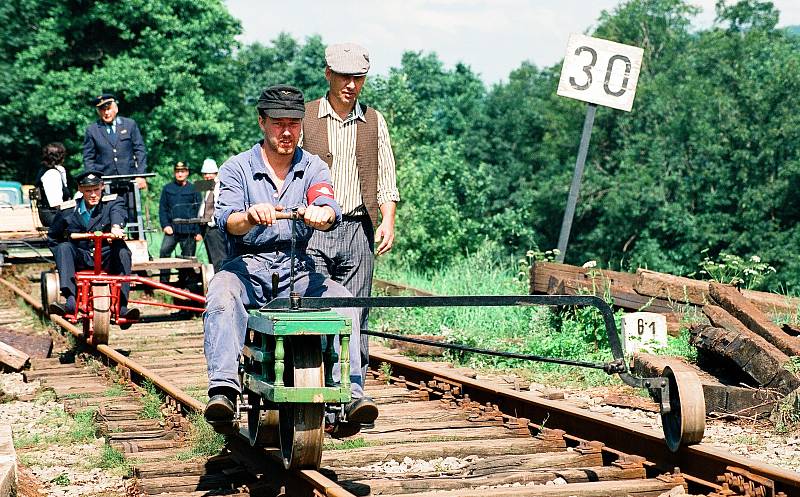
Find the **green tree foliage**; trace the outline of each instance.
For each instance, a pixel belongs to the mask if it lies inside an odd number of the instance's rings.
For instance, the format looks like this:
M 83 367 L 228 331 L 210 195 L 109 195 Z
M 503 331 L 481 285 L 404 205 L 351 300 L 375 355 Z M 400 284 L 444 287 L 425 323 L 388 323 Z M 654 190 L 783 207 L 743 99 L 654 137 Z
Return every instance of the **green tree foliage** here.
M 690 28 L 698 10 L 687 0 L 628 0 L 601 14 L 591 35 L 644 48 L 644 60 L 632 113 L 599 108 L 566 262 L 579 263 L 591 258 L 624 269 L 642 266 L 683 275 L 695 272 L 703 258 L 732 254 L 748 259 L 756 255 L 777 269 L 762 286 L 800 292 L 800 260 L 794 252 L 800 241 L 800 147 L 800 40 L 795 29 L 777 29 L 779 14 L 770 1 L 717 1 L 715 25 L 698 32 Z M 219 1 L 141 0 L 120 3 L 40 0 L 11 0 L 0 5 L 0 148 L 0 176 L 25 178 L 41 144 L 54 139 L 66 141 L 76 159 L 84 127 L 95 118 L 86 100 L 100 89 L 116 90 L 122 98 L 122 113 L 136 118 L 144 131 L 152 162 L 167 177 L 175 159 L 197 164 L 205 155 L 221 160 L 250 146 L 259 136 L 253 105 L 263 87 L 281 82 L 299 86 L 310 100 L 325 93 L 323 39 L 313 35 L 302 43 L 283 33 L 267 45 L 254 44 L 238 50 L 234 38 L 240 29 Z M 487 88 L 466 64 L 447 69 L 434 53 L 407 52 L 387 76 L 369 76 L 361 101 L 379 109 L 387 118 L 397 161 L 401 197 L 393 262 L 428 271 L 474 252 L 487 241 L 511 254 L 555 247 L 578 146 L 586 104 L 555 95 L 561 66 L 539 67 L 524 61 L 506 81 Z
M 53 140 L 64 141 L 71 156 L 67 167 L 75 171 L 81 167 L 80 147 L 85 127 L 98 117 L 88 101 L 101 91 L 113 91 L 120 100 L 120 114 L 134 118 L 140 125 L 148 147 L 149 169 L 171 175 L 171 165 L 178 160 L 198 165 L 204 157 L 232 151 L 234 132 L 232 116 L 239 104 L 231 55 L 240 26 L 219 0 L 134 0 L 122 2 L 98 1 L 8 0 L 0 4 L 0 69 L 4 76 L 0 85 L 0 173 L 30 182 L 38 164 L 41 145 Z
M 404 264 L 423 270 L 435 268 L 477 248 L 488 236 L 484 216 L 486 197 L 485 185 L 491 180 L 478 165 L 467 163 L 464 150 L 481 144 L 474 144 L 465 139 L 466 134 L 483 110 L 486 88 L 468 67 L 459 64 L 452 70 L 447 70 L 434 54 L 407 52 L 402 58 L 401 67 L 392 69 L 388 77 L 370 79 L 364 92 L 364 101 L 383 112 L 391 131 L 402 200 L 398 209 L 397 224 L 402 227 L 403 235 L 397 238 L 393 256 Z
M 255 121 L 256 112 L 254 107 L 261 92 L 265 87 L 277 84 L 290 84 L 302 90 L 307 100 L 315 99 L 324 95 L 328 87 L 324 76 L 325 60 L 325 46 L 319 36 L 310 36 L 302 46 L 287 33 L 282 33 L 268 46 L 256 43 L 245 47 L 237 53 L 236 58 L 240 96 L 246 107 L 237 115 L 237 126 L 240 131 L 239 136 L 243 146 L 248 146 L 261 138 L 260 130 Z

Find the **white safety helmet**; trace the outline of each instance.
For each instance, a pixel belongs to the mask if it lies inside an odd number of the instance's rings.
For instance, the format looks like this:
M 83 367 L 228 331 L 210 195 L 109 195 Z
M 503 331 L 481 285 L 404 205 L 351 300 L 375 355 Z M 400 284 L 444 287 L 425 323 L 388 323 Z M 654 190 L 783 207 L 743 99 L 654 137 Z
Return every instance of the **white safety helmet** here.
M 202 167 L 200 171 L 201 174 L 214 173 L 218 173 L 218 167 L 216 161 L 213 159 L 208 158 L 203 161 Z

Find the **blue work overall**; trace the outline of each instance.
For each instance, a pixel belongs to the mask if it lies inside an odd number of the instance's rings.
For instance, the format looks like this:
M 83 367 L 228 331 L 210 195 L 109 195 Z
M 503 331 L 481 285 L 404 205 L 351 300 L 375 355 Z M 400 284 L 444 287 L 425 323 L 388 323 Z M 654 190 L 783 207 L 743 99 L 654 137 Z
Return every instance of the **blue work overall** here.
M 264 163 L 259 142 L 251 149 L 229 159 L 220 170 L 220 191 L 215 210 L 215 221 L 225 235 L 229 254 L 222 267 L 210 283 L 204 317 L 204 346 L 208 369 L 209 388 L 226 387 L 241 391 L 238 373 L 238 360 L 244 344 L 248 317 L 247 309 L 259 308 L 272 298 L 272 273 L 279 275 L 278 296 L 285 297 L 289 294 L 290 269 L 291 220 L 276 221 L 271 227 L 255 226 L 245 235 L 238 236 L 227 233 L 227 219 L 233 213 L 246 211 L 250 206 L 262 203 L 281 205 L 288 209 L 307 206 L 310 190 L 331 184 L 329 170 L 321 159 L 297 148 L 281 191 L 277 191 Z M 352 296 L 343 286 L 313 271 L 314 263 L 305 250 L 313 229 L 298 221 L 296 230 L 295 291 L 306 296 L 346 297 Z M 335 309 L 353 321 L 349 348 L 352 398 L 363 398 L 363 380 L 361 376 L 360 339 L 360 310 L 356 308 Z M 341 220 L 341 209 L 333 199 L 332 190 L 330 196 L 315 196 L 311 204 L 330 207 L 336 212 L 336 224 Z M 333 372 L 335 381 L 340 381 L 341 371 L 337 365 Z

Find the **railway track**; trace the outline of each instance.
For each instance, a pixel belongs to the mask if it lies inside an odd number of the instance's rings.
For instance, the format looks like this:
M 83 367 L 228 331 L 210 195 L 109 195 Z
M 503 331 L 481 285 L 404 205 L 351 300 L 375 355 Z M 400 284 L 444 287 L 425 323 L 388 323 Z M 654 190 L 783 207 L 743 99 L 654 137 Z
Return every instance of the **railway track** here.
M 423 497 L 480 495 L 519 496 L 657 496 L 684 489 L 699 496 L 800 496 L 800 474 L 729 454 L 701 444 L 682 448 L 675 455 L 666 449 L 662 434 L 555 401 L 473 378 L 445 365 L 414 362 L 378 345 L 371 352 L 371 374 L 366 389 L 382 409 L 375 426 L 348 440 L 327 440 L 320 470 L 286 472 L 277 463 L 274 450 L 252 449 L 245 439 L 230 439 L 221 453 L 209 458 L 187 458 L 191 425 L 187 418 L 201 411 L 205 397 L 206 375 L 202 349 L 201 320 L 175 321 L 163 314 L 145 314 L 143 322 L 124 332 L 112 327 L 110 343 L 93 351 L 99 361 L 114 367 L 97 373 L 85 363 L 64 364 L 52 359 L 36 361 L 26 376 L 43 381 L 71 411 L 94 407 L 107 442 L 124 453 L 135 469 L 129 491 L 130 495 L 206 495 L 210 492 L 232 495 L 394 495 Z M 0 278 L 0 282 L 34 308 L 38 302 L 38 283 L 19 279 L 14 283 Z M 146 391 L 155 388 L 166 398 L 158 418 L 144 419 L 141 414 Z M 122 395 L 110 397 L 103 393 L 124 379 L 153 387 L 127 387 Z M 79 338 L 81 330 L 54 316 L 54 322 Z

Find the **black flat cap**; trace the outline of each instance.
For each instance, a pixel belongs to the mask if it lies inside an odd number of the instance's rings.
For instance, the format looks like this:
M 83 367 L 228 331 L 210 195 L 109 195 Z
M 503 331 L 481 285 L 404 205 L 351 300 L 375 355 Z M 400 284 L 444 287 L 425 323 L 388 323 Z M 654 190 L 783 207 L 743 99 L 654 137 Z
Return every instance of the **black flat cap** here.
M 305 110 L 304 97 L 302 91 L 292 86 L 284 85 L 274 85 L 263 90 L 257 104 L 256 108 L 272 118 L 303 118 Z
M 100 107 L 110 102 L 117 101 L 114 95 L 110 93 L 103 93 L 97 96 L 92 99 L 92 104 L 96 107 Z
M 97 171 L 91 170 L 81 172 L 75 176 L 75 178 L 79 186 L 93 186 L 98 185 L 103 183 L 103 177 L 101 173 Z

